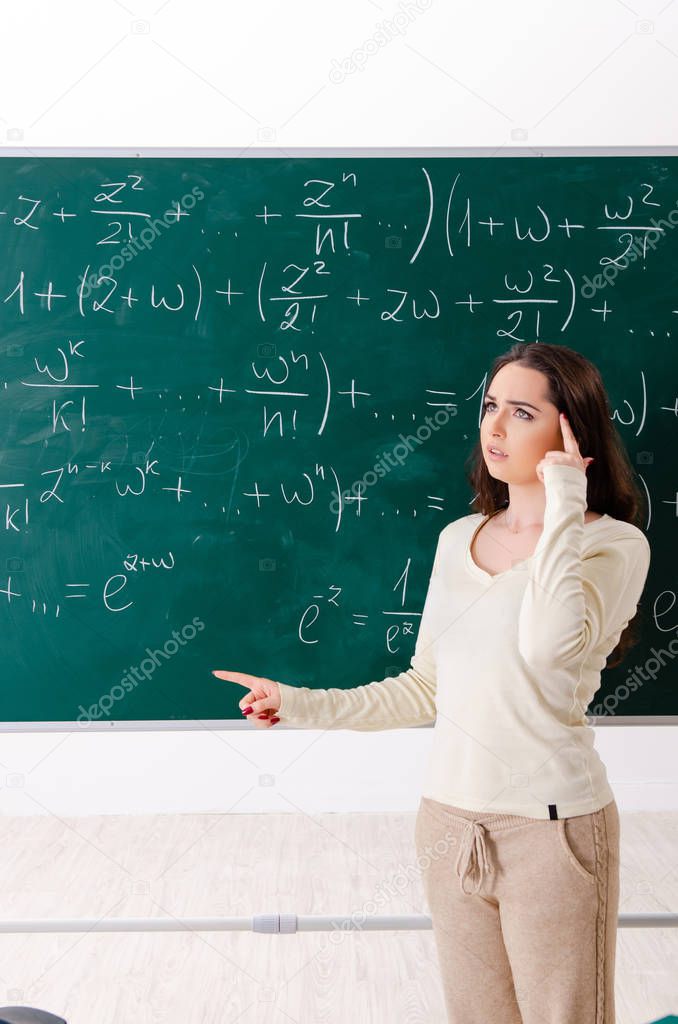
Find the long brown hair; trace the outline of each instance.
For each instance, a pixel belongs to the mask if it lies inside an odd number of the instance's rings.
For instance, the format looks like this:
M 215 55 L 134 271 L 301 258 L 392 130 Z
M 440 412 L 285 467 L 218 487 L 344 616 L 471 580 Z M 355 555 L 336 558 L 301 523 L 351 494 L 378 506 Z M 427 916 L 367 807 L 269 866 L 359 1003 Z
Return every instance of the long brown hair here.
M 494 359 L 489 372 L 487 390 L 498 371 L 507 364 L 514 363 L 541 372 L 547 380 L 546 399 L 566 415 L 578 444 L 582 457 L 593 456 L 594 460 L 587 469 L 587 505 L 589 509 L 632 524 L 639 528 L 647 513 L 644 494 L 636 481 L 634 471 L 623 443 L 613 423 L 610 405 L 600 373 L 596 367 L 580 353 L 568 347 L 544 343 L 518 343 Z M 471 506 L 473 512 L 489 515 L 508 505 L 509 489 L 506 483 L 490 475 L 483 457 L 481 443 L 479 438 L 466 463 L 466 476 L 475 493 Z M 616 646 L 607 659 L 606 667 L 616 667 L 639 640 L 641 605 L 622 633 Z

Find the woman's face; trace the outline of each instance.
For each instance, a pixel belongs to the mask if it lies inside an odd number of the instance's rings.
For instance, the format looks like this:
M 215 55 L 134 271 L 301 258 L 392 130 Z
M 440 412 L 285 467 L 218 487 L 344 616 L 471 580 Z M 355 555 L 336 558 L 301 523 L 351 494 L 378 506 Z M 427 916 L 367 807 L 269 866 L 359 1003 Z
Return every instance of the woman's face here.
M 489 384 L 484 399 L 484 409 L 480 425 L 480 440 L 487 469 L 492 476 L 508 483 L 532 483 L 538 480 L 535 467 L 548 450 L 564 450 L 557 407 L 545 399 L 548 381 L 542 372 L 511 362 L 500 369 Z M 496 447 L 507 456 L 502 459 L 493 459 L 488 452 L 489 447 Z

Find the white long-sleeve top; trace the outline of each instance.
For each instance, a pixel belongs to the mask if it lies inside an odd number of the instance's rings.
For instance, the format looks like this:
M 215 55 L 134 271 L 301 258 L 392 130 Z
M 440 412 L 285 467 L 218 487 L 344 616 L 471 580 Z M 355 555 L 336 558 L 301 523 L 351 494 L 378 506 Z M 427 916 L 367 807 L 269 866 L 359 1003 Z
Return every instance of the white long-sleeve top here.
M 596 811 L 614 798 L 584 713 L 600 685 L 600 672 L 635 610 L 644 588 L 650 561 L 650 545 L 640 528 L 607 515 L 585 524 L 587 482 L 584 471 L 558 463 L 544 466 L 545 506 L 543 530 L 532 556 L 493 576 L 478 566 L 471 556 L 471 540 L 487 517 L 478 512 L 452 521 L 440 533 L 410 669 L 395 676 L 348 689 L 297 687 L 281 683 L 281 723 L 304 728 L 378 730 L 435 723 L 422 795 L 466 809 L 542 818 L 575 816 Z

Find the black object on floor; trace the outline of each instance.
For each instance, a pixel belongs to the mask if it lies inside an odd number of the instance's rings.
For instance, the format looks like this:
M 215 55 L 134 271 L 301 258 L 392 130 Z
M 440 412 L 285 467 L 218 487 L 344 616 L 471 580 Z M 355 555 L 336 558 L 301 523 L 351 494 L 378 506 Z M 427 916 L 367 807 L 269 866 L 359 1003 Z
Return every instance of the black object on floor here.
M 23 1006 L 7 1006 L 5 1007 L 0 1007 L 0 1024 L 67 1024 L 64 1018 L 55 1015 L 46 1011 L 35 1008 Z

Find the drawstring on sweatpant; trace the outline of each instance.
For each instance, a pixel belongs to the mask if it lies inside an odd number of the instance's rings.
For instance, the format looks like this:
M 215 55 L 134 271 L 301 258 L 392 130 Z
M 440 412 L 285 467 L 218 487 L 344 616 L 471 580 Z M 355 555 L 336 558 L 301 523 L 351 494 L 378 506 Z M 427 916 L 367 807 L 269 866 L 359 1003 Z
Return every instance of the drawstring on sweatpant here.
M 492 872 L 493 869 L 488 859 L 485 843 L 485 827 L 479 822 L 464 819 L 464 832 L 461 840 L 459 853 L 456 864 L 457 873 L 460 878 L 461 891 L 468 895 L 472 895 L 478 892 L 482 884 L 485 871 Z M 469 892 L 464 888 L 464 878 L 471 873 L 474 866 L 474 853 L 478 877 L 476 888 Z

